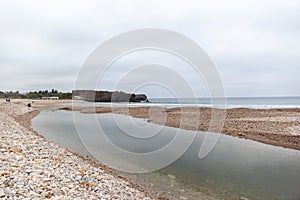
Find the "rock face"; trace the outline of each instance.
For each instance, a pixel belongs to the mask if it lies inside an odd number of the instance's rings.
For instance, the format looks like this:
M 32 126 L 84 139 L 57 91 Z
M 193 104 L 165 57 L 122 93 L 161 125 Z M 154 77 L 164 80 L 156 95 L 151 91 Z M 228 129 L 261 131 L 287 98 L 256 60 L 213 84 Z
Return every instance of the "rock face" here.
M 121 91 L 112 92 L 106 91 L 83 90 L 82 90 L 73 90 L 72 92 L 74 98 L 92 102 L 148 102 L 147 96 L 144 94 L 131 94 L 125 93 Z
M 147 96 L 144 94 L 132 94 L 130 100 L 130 102 L 148 102 Z

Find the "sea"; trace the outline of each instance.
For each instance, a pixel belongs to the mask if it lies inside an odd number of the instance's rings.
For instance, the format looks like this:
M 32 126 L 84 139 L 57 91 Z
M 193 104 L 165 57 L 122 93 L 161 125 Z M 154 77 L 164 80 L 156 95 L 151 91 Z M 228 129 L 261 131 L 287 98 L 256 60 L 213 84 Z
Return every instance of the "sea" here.
M 279 107 L 294 108 L 300 107 L 300 97 L 229 97 L 225 98 L 214 98 L 216 99 L 210 98 L 196 98 L 198 99 L 190 98 L 179 98 L 181 99 L 173 98 L 150 98 L 149 101 L 155 104 L 163 103 L 164 104 L 181 104 L 189 106 L 190 105 L 194 106 L 196 104 L 199 106 L 207 107 L 218 106 L 222 106 L 222 105 L 226 106 L 230 108 L 233 107 L 233 108 L 237 107 L 258 108 L 275 108 Z M 217 105 L 214 105 L 214 101 L 218 103 Z
M 153 98 L 149 97 L 149 102 L 127 103 L 129 102 L 112 103 L 108 103 L 98 102 L 94 103 L 88 102 L 73 103 L 74 106 L 118 106 L 122 107 L 123 106 L 133 107 L 140 106 L 158 106 L 170 108 L 183 106 L 188 107 L 203 107 L 226 108 L 247 108 L 260 109 L 283 108 L 300 108 L 300 97 L 238 97 L 216 98 L 200 98 L 194 99 L 196 98 Z M 69 103 L 65 105 L 70 105 Z

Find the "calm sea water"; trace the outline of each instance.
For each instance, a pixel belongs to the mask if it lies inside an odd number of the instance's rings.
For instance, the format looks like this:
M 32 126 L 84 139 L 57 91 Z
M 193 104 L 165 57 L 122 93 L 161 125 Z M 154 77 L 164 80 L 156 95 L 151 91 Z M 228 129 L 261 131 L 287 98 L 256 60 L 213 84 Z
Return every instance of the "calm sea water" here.
M 158 171 L 144 174 L 124 174 L 130 179 L 149 188 L 155 187 L 171 199 L 179 199 L 182 197 L 189 199 L 199 199 L 202 195 L 213 196 L 219 199 L 238 199 L 241 197 L 246 197 L 250 199 L 290 199 L 298 200 L 300 197 L 300 152 L 298 151 L 264 144 L 248 140 L 222 135 L 214 149 L 208 156 L 203 159 L 198 159 L 198 152 L 205 137 L 206 133 L 202 132 L 197 132 L 193 143 L 181 157 L 170 165 Z M 113 114 L 81 114 L 77 112 L 59 111 L 42 111 L 40 115 L 33 120 L 33 128 L 48 139 L 53 141 L 76 152 L 96 158 L 100 158 L 100 161 L 106 163 L 106 159 L 112 159 L 121 163 L 132 162 L 129 158 L 123 156 L 110 148 L 111 143 L 104 142 L 106 137 L 112 142 L 121 148 L 131 152 L 140 153 L 152 151 L 162 147 L 167 144 L 173 139 L 177 129 L 157 125 L 149 126 L 141 119 L 135 119 L 128 116 L 118 115 L 118 118 L 122 124 L 123 129 L 120 128 L 120 124 L 116 124 Z M 138 139 L 126 136 L 126 130 L 134 130 L 142 137 L 145 133 L 145 126 L 148 131 L 155 131 L 160 128 L 159 135 L 151 138 L 150 140 Z M 189 137 L 190 131 L 182 131 L 182 143 L 185 137 Z M 95 117 L 103 129 L 99 130 L 98 124 L 92 123 Z M 133 127 L 133 121 L 144 126 L 137 127 Z M 73 114 L 76 115 L 77 130 L 74 121 Z M 171 179 L 167 176 L 171 174 L 174 175 L 176 179 Z M 156 161 L 149 158 L 150 163 Z M 81 134 L 77 134 L 79 129 Z M 171 157 L 173 152 L 169 152 Z
M 186 98 L 181 99 L 171 98 L 149 98 L 150 103 L 104 103 L 100 102 L 94 103 L 86 102 L 73 105 L 84 106 L 95 106 L 93 105 L 100 106 L 127 106 L 131 107 L 138 106 L 159 106 L 171 108 L 173 107 L 186 106 L 210 107 L 233 108 L 238 108 L 242 107 L 247 108 L 260 108 L 264 109 L 275 108 L 300 108 L 300 97 L 248 97 L 240 98 L 236 97 L 234 98 L 230 97 L 225 99 L 216 99 L 212 100 L 211 98 L 200 98 L 196 99 Z M 65 105 L 70 105 L 69 103 Z
M 299 106 L 300 104 L 300 97 L 227 97 L 225 102 L 229 105 L 292 105 Z M 190 104 L 188 103 L 193 103 L 196 101 L 200 104 L 211 104 L 211 98 L 199 98 L 195 100 L 196 99 L 190 98 L 184 98 L 180 99 L 172 98 L 149 98 L 150 102 L 157 103 L 178 103 L 180 102 Z

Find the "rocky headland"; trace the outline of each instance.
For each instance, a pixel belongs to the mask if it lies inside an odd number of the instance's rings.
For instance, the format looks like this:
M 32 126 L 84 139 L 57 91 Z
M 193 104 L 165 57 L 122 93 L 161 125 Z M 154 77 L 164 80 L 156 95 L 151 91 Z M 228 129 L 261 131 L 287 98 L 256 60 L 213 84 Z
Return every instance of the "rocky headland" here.
M 73 98 L 91 102 L 148 102 L 147 96 L 144 94 L 130 94 L 120 91 L 116 91 L 112 92 L 108 91 L 104 91 L 84 90 L 73 90 L 72 92 Z

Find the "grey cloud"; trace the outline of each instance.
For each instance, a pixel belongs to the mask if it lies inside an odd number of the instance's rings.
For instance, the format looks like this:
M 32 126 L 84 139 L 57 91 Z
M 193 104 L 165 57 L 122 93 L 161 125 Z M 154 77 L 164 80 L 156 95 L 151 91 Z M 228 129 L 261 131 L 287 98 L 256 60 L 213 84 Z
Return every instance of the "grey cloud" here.
M 300 94 L 299 81 L 297 77 L 300 72 L 299 60 L 300 54 L 300 0 L 287 1 L 281 0 L 271 1 L 247 0 L 242 2 L 237 0 L 215 1 L 147 1 L 97 1 L 91 0 L 82 2 L 66 1 L 39 1 L 33 0 L 25 2 L 14 0 L 12 1 L 0 1 L 0 61 L 1 75 L 0 90 L 20 90 L 24 91 L 48 87 L 54 87 L 61 90 L 71 90 L 78 70 L 91 51 L 110 37 L 125 31 L 143 27 L 152 27 L 170 29 L 186 35 L 201 45 L 211 57 L 217 67 L 224 82 L 227 94 L 231 96 L 262 96 L 291 95 L 295 96 Z M 139 55 L 118 63 L 119 67 L 111 70 L 110 76 L 116 78 L 133 65 L 140 62 L 148 62 L 145 56 Z M 193 72 L 186 72 L 185 76 L 191 83 L 199 95 L 206 94 L 203 81 L 195 78 Z M 175 59 L 171 59 L 168 63 L 180 72 L 185 73 L 180 67 L 182 63 Z M 107 88 L 111 87 L 112 81 L 110 77 L 106 77 L 105 82 Z M 169 59 L 166 55 L 161 55 L 160 59 L 162 63 Z M 161 95 L 163 90 L 156 92 L 157 97 Z M 159 60 L 159 56 L 154 59 Z

